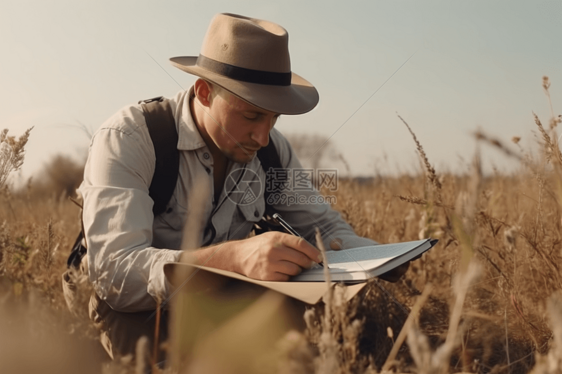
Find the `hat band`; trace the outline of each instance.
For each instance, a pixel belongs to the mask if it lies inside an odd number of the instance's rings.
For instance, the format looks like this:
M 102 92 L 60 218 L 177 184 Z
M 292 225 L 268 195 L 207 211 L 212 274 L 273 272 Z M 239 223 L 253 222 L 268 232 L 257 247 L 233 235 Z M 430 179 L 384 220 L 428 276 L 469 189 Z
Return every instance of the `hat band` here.
M 197 60 L 196 65 L 216 73 L 227 77 L 236 80 L 251 83 L 279 86 L 290 86 L 292 75 L 290 72 L 286 73 L 270 72 L 244 68 L 220 62 L 204 56 L 200 54 Z

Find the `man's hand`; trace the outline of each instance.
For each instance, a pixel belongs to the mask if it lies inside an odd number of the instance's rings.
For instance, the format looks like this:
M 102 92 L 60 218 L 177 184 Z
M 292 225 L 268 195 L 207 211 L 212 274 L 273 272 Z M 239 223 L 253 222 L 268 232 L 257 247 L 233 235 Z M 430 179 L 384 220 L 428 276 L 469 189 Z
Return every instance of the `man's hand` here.
M 321 253 L 304 239 L 280 232 L 268 232 L 245 240 L 238 241 L 233 253 L 234 267 L 235 271 L 254 279 L 274 281 L 286 281 L 292 276 L 300 274 L 303 269 L 308 269 L 321 260 Z
M 407 262 L 379 276 L 379 278 L 389 282 L 395 283 L 396 282 L 405 274 L 409 267 L 410 263 L 410 261 Z
M 180 257 L 180 262 L 193 263 L 239 273 L 254 279 L 272 281 L 286 281 L 292 276 L 300 274 L 303 269 L 307 269 L 321 260 L 321 252 L 302 238 L 279 232 L 269 232 L 243 240 L 230 241 L 197 250 L 185 250 Z

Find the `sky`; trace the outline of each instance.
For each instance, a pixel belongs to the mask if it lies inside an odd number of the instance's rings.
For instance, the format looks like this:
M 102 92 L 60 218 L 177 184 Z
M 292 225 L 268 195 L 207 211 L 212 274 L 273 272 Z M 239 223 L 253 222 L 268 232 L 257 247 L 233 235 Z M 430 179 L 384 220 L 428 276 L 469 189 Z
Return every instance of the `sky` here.
M 536 133 L 532 113 L 536 113 L 547 124 L 551 109 L 542 88 L 542 76 L 547 75 L 552 83 L 550 91 L 555 114 L 562 113 L 562 0 L 544 1 L 456 0 L 440 1 L 402 0 L 380 1 L 209 1 L 12 1 L 0 0 L 0 129 L 8 128 L 11 135 L 19 135 L 33 125 L 21 178 L 35 175 L 54 154 L 63 153 L 79 159 L 85 159 L 91 133 L 121 107 L 155 96 L 170 96 L 191 86 L 196 78 L 171 66 L 169 57 L 198 55 L 208 25 L 215 13 L 228 12 L 273 21 L 288 29 L 292 70 L 314 84 L 320 93 L 319 105 L 309 114 L 282 117 L 275 127 L 284 134 L 324 134 L 348 163 L 351 175 L 397 174 L 419 170 L 414 143 L 398 114 L 408 122 L 438 172 L 463 172 L 475 151 L 475 140 L 471 134 L 478 129 L 507 143 L 514 136 L 521 136 L 524 149 L 536 148 Z M 484 165 L 512 173 L 518 165 L 493 149 L 482 147 Z

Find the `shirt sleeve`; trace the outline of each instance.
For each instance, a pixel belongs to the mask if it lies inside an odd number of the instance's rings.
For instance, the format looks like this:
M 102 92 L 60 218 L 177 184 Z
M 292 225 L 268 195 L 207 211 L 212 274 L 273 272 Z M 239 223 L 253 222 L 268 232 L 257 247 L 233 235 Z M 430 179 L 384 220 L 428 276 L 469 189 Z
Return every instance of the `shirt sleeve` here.
M 376 241 L 358 236 L 351 227 L 344 221 L 339 212 L 332 209 L 330 204 L 316 189 L 295 191 L 294 188 L 289 188 L 286 194 L 299 197 L 298 203 L 287 199 L 274 199 L 274 209 L 279 212 L 288 223 L 307 240 L 312 244 L 316 244 L 315 227 L 319 228 L 325 248 L 329 251 L 331 241 L 337 238 L 341 240 L 343 249 L 379 244 Z M 288 141 L 275 129 L 271 133 L 271 138 L 277 148 L 282 166 L 287 170 L 292 171 L 294 176 L 295 170 L 304 170 Z
M 97 294 L 115 310 L 129 312 L 155 309 L 157 299 L 166 297 L 168 289 L 163 269 L 163 264 L 179 260 L 180 251 L 152 247 L 153 201 L 147 191 L 154 172 L 155 162 L 154 150 L 141 111 L 130 109 L 134 111 L 126 116 L 118 116 L 107 122 L 121 124 L 117 126 L 105 126 L 98 131 L 91 142 L 82 185 L 80 191 L 84 199 L 83 212 L 84 233 L 86 237 L 89 278 Z

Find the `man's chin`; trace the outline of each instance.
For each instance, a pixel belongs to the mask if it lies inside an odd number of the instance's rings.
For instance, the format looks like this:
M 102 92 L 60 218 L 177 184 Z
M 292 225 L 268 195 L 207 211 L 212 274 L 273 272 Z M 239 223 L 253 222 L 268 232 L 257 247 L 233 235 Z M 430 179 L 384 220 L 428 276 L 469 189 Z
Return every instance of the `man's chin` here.
M 231 154 L 225 154 L 226 157 L 231 161 L 242 164 L 250 163 L 256 156 L 257 155 L 257 151 L 255 151 L 250 153 L 241 155 Z

